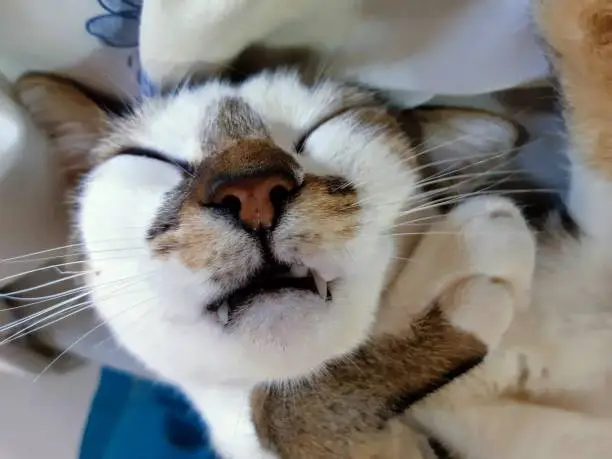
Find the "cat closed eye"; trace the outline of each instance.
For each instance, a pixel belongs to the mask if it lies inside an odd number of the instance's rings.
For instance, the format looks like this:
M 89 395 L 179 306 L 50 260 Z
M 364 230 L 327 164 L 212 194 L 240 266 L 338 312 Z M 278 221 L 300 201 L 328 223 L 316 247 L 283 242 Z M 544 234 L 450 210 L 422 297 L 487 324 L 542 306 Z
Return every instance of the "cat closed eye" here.
M 147 149 L 135 147 L 130 147 L 119 151 L 115 156 L 135 156 L 154 160 L 166 163 L 180 170 L 183 175 L 193 175 L 194 171 L 192 166 L 187 162 L 171 158 L 161 153 Z

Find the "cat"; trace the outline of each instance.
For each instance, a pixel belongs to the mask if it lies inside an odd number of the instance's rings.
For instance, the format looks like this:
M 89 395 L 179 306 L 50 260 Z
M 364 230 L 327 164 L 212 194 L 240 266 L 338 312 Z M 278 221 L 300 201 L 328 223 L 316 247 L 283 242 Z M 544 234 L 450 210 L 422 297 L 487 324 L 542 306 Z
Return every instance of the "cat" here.
M 179 385 L 193 400 L 211 426 L 214 443 L 224 457 L 277 457 L 251 406 L 262 382 L 286 383 L 320 376 L 374 338 L 414 322 L 428 305 L 417 301 L 419 289 L 399 280 L 430 222 L 438 219 L 417 159 L 419 151 L 371 92 L 351 85 L 325 80 L 308 85 L 292 72 L 275 71 L 260 74 L 234 85 L 217 80 L 148 101 L 125 118 L 111 119 L 82 93 L 42 77 L 25 77 L 17 86 L 22 101 L 55 141 L 95 161 L 79 192 L 76 226 L 86 250 L 90 272 L 87 281 L 100 316 L 110 325 L 120 342 L 154 371 Z M 596 97 L 605 102 L 605 87 L 590 70 L 597 64 L 606 69 L 600 57 L 601 36 L 587 53 L 572 40 L 551 40 L 570 108 L 570 131 L 576 143 L 572 151 L 570 208 L 579 230 L 553 212 L 539 237 L 533 275 L 526 262 L 499 277 L 511 280 L 517 306 L 530 280 L 529 306 L 507 308 L 506 320 L 486 315 L 485 305 L 469 318 L 476 323 L 453 322 L 453 328 L 470 333 L 489 350 L 482 364 L 410 407 L 410 421 L 461 458 L 598 458 L 612 455 L 608 350 L 612 341 L 610 293 L 612 216 L 607 204 L 612 188 L 605 145 L 586 141 L 606 119 L 604 109 L 587 106 Z M 502 150 L 513 136 L 502 122 L 472 116 L 456 121 L 468 136 L 453 136 L 450 150 L 466 148 L 478 151 L 491 136 Z M 585 5 L 560 8 L 544 1 L 543 26 L 546 32 L 547 18 L 575 17 L 564 30 L 582 30 Z M 386 308 L 379 300 L 391 291 L 403 292 L 401 307 Z M 509 268 L 497 256 L 479 258 L 486 269 Z M 590 32 L 605 30 L 605 20 L 586 21 Z M 480 202 L 480 214 L 497 207 L 487 199 Z M 108 255 L 121 249 L 121 260 Z M 568 55 L 563 46 L 580 50 Z M 572 58 L 586 66 L 571 64 Z
M 499 117 L 471 110 L 426 109 L 400 123 L 372 91 L 328 80 L 306 85 L 296 73 L 279 70 L 260 74 L 237 85 L 216 81 L 151 100 L 122 117 L 107 115 L 120 110 L 65 78 L 32 74 L 16 83 L 17 94 L 61 153 L 71 182 L 85 174 L 76 197 L 76 231 L 87 248 L 88 284 L 101 317 L 109 323 L 119 341 L 153 370 L 186 390 L 211 426 L 214 443 L 224 457 L 268 457 L 271 453 L 261 445 L 250 416 L 251 391 L 262 382 L 306 379 L 336 358 L 342 359 L 364 343 L 374 326 L 385 340 L 404 333 L 403 347 L 415 349 L 414 364 L 431 360 L 408 336 L 413 330 L 449 361 L 413 383 L 403 381 L 401 390 L 444 383 L 448 372 L 481 358 L 501 336 L 518 304 L 526 301 L 534 250 L 532 238 L 519 211 L 508 201 L 497 197 L 479 198 L 462 204 L 439 223 L 435 208 L 454 199 L 435 200 L 436 190 L 424 191 L 428 183 L 449 181 L 448 165 L 460 171 L 471 165 L 451 154 L 464 150 L 476 169 L 490 151 L 511 151 L 520 137 L 515 125 Z M 482 251 L 503 250 L 509 239 L 518 241 L 513 255 L 490 265 Z M 445 255 L 447 264 L 420 269 L 406 260 L 415 249 L 424 262 Z M 473 315 L 472 290 L 500 299 Z M 419 160 L 430 153 L 443 169 L 428 178 Z M 472 219 L 483 223 L 462 241 L 462 227 L 470 228 Z M 478 248 L 475 237 L 491 238 L 491 245 Z M 421 242 L 421 234 L 433 224 L 439 228 Z M 445 334 L 430 333 L 448 322 Z M 423 151 L 411 145 L 419 136 Z M 485 312 L 499 310 L 499 316 L 489 317 Z M 457 254 L 456 264 L 451 264 L 454 246 Z M 273 230 L 252 229 L 273 224 Z M 378 308 L 384 293 L 386 307 Z

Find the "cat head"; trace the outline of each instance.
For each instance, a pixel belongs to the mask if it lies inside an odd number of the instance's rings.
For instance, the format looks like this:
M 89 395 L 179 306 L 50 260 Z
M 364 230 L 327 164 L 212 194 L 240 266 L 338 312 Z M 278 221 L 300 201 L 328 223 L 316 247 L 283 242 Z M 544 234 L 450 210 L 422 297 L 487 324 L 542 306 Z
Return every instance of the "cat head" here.
M 456 110 L 423 113 L 410 121 L 418 124 L 423 148 L 419 151 L 407 130 L 370 91 L 331 81 L 304 84 L 294 72 L 261 73 L 238 85 L 215 81 L 146 100 L 120 116 L 80 87 L 64 79 L 46 75 L 26 75 L 16 84 L 20 99 L 51 138 L 59 154 L 67 155 L 73 171 L 85 172 L 76 195 L 75 227 L 87 265 L 86 282 L 98 312 L 119 341 L 144 363 L 163 376 L 182 383 L 256 382 L 301 377 L 319 369 L 329 359 L 347 354 L 365 340 L 377 314 L 380 296 L 403 256 L 400 233 L 414 233 L 432 203 L 430 192 L 423 191 L 424 170 L 419 159 L 430 149 L 445 159 L 441 177 L 455 162 L 452 153 L 469 158 L 512 150 L 518 134 L 513 124 L 485 113 Z

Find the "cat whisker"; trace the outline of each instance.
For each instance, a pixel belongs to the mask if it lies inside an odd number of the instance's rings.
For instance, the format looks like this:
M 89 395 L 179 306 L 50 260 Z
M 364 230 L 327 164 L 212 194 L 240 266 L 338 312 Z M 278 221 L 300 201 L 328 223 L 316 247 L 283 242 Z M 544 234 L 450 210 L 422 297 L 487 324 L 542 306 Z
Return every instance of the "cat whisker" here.
M 13 301 L 29 302 L 28 304 L 19 306 L 13 306 L 6 309 L 6 311 L 11 311 L 17 309 L 38 305 L 48 301 L 65 297 L 74 293 L 78 293 L 82 291 L 89 291 L 89 287 L 85 285 L 82 285 L 69 290 L 60 292 L 45 296 L 39 297 L 17 297 L 12 295 L 18 292 L 10 292 L 6 294 L 0 294 L 0 299 L 4 298 Z M 136 278 L 141 279 L 146 279 L 148 275 L 137 274 L 137 275 L 122 278 L 98 284 L 102 288 L 122 282 Z M 33 288 L 43 288 L 40 285 Z
M 86 301 L 75 305 L 69 306 L 60 311 L 53 313 L 41 318 L 33 323 L 28 325 L 0 341 L 0 347 L 15 341 L 28 335 L 33 334 L 60 321 L 92 307 L 91 301 Z M 47 320 L 56 318 L 50 322 Z M 57 316 L 61 316 L 58 319 Z
M 20 326 L 33 320 L 38 319 L 34 324 L 30 324 L 16 334 L 26 333 L 25 334 L 31 333 L 31 327 L 35 326 L 49 319 L 65 313 L 66 311 L 82 305 L 90 301 L 75 305 L 63 307 L 90 295 L 89 289 L 85 289 L 85 292 L 68 299 L 20 319 L 15 320 L 10 323 L 0 327 L 0 334 L 9 330 Z M 111 281 L 101 285 L 100 288 L 107 288 L 118 283 L 122 284 L 118 288 L 104 293 L 103 298 L 108 297 L 108 294 L 114 294 L 124 289 L 141 281 L 148 276 L 137 275 Z M 136 278 L 127 283 L 126 281 Z
M 84 276 L 94 271 L 87 271 L 81 272 L 68 276 L 31 287 L 5 293 L 0 293 L 0 298 L 8 298 L 6 299 L 21 298 L 18 295 L 38 290 L 65 282 Z
M 50 259 L 60 258 L 64 255 L 60 253 L 55 256 L 51 255 L 56 252 L 65 251 L 70 252 L 72 248 L 88 246 L 83 241 L 78 243 L 73 243 L 61 246 L 54 247 L 39 251 L 20 255 L 8 258 L 0 259 L 0 264 L 12 262 L 19 260 L 25 260 L 25 262 L 30 261 L 29 258 L 40 255 L 48 255 Z M 94 240 L 88 242 L 91 244 L 110 243 L 124 241 L 133 241 L 133 238 L 125 238 L 117 238 Z M 124 229 L 130 229 L 129 228 L 122 228 Z
M 141 247 L 131 247 L 129 248 L 103 249 L 99 250 L 91 250 L 75 252 L 71 252 L 70 255 L 73 256 L 104 253 L 113 252 L 121 252 L 142 251 L 146 251 L 146 249 Z M 13 260 L 5 260 L 0 263 L 13 264 L 39 262 L 49 261 L 56 260 L 63 257 L 60 255 L 54 256 L 46 257 L 25 259 Z
M 11 301 L 12 302 L 27 302 L 27 304 L 16 306 L 10 306 L 4 310 L 0 310 L 0 313 L 7 312 L 27 308 L 31 308 L 53 300 L 57 300 L 75 294 L 85 291 L 89 289 L 87 286 L 82 286 L 73 289 L 45 296 L 37 297 L 14 297 L 7 295 L 2 295 L 0 297 Z
M 98 324 L 88 331 L 86 332 L 69 346 L 65 349 L 46 366 L 42 370 L 34 379 L 33 382 L 36 382 L 64 356 L 68 353 L 77 345 L 89 336 L 99 329 L 107 324 L 107 320 L 101 320 L 99 324 Z M 139 306 L 155 299 L 153 296 L 123 309 L 117 313 L 110 317 L 115 318 Z
M 500 175 L 504 177 L 520 171 L 515 169 L 513 170 L 497 170 L 504 164 L 497 164 L 493 166 L 488 170 L 466 174 L 458 174 L 456 173 L 479 164 L 483 164 L 506 154 L 505 152 L 493 157 L 489 156 L 478 161 L 460 167 L 448 168 L 448 172 L 441 171 L 417 182 L 417 186 L 425 186 L 451 180 L 464 179 L 458 183 L 454 183 L 452 187 L 457 187 L 470 182 L 472 178 L 478 178 L 484 175 Z M 406 201 L 406 203 L 428 199 L 432 196 L 443 194 L 452 188 L 448 187 L 420 193 Z M 353 208 L 371 202 L 376 202 L 380 201 L 379 196 L 375 195 L 360 200 L 349 207 Z M 448 162 L 456 163 L 456 159 L 450 159 Z M 439 162 L 445 162 L 448 160 L 443 160 Z
M 475 178 L 479 178 L 484 175 L 489 176 L 506 176 L 516 174 L 521 172 L 519 169 L 510 171 L 506 170 L 496 170 L 495 168 L 490 170 L 482 172 L 478 172 L 463 174 L 451 175 L 444 177 L 437 177 L 424 180 L 417 184 L 421 186 L 427 186 L 457 180 L 462 180 L 457 184 L 452 184 L 455 186 L 471 182 Z

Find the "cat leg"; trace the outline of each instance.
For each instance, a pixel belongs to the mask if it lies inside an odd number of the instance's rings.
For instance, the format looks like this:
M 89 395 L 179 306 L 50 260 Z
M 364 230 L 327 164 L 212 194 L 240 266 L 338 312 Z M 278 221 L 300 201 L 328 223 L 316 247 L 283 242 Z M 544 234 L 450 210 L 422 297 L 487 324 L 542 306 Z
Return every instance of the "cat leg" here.
M 418 424 L 461 458 L 482 459 L 599 459 L 612 457 L 612 420 L 592 417 L 580 413 L 503 398 L 487 400 L 485 395 L 480 399 L 474 397 L 474 391 L 461 394 L 460 386 L 468 384 L 473 389 L 469 374 L 455 383 L 452 389 L 448 386 L 437 395 L 414 406 L 410 412 Z M 480 382 L 486 390 L 485 381 Z

